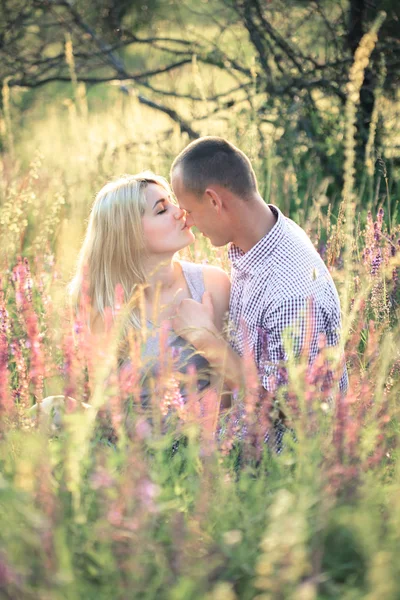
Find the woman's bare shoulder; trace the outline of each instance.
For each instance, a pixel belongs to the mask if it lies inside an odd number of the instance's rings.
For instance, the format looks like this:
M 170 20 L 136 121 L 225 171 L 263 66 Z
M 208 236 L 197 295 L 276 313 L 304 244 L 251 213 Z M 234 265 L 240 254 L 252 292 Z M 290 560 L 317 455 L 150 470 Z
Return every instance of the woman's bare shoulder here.
M 224 320 L 229 309 L 230 287 L 231 289 L 230 279 L 227 273 L 221 268 L 211 265 L 204 265 L 203 272 L 205 288 L 211 295 L 213 303 L 215 316 L 215 322 L 218 328 L 222 329 L 224 325 Z
M 97 336 L 100 336 L 105 333 L 105 324 L 103 316 L 97 311 L 92 311 L 92 313 L 90 319 L 90 329 L 91 333 Z
M 205 285 L 206 289 L 212 293 L 212 287 L 217 291 L 230 293 L 230 280 L 229 276 L 222 268 L 212 265 L 203 265 L 203 273 Z

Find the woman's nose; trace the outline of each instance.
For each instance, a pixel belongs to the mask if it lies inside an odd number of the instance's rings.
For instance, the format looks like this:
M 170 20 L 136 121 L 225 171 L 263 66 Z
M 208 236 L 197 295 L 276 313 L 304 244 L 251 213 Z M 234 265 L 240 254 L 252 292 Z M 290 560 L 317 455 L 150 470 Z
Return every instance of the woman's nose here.
M 186 214 L 186 212 L 185 210 L 180 208 L 181 207 L 177 207 L 177 210 L 174 216 L 175 216 L 175 219 L 178 220 L 185 218 Z
M 185 212 L 185 218 L 186 226 L 189 228 L 193 226 L 194 224 L 194 222 L 190 214 L 186 213 L 186 210 Z

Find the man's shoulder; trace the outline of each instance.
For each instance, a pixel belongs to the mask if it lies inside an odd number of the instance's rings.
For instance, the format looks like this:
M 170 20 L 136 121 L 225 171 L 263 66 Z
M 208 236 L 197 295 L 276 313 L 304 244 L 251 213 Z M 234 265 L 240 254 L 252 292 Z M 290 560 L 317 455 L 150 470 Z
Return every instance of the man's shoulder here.
M 312 297 L 320 304 L 336 304 L 338 300 L 336 288 L 328 269 L 315 248 L 307 246 L 303 252 L 300 247 L 290 248 L 286 247 L 286 252 L 277 253 L 267 261 L 263 261 L 254 273 L 251 279 L 251 297 L 247 301 L 253 305 L 256 300 L 261 310 L 274 310 L 282 306 Z
M 276 249 L 272 257 L 273 268 L 275 276 L 280 276 L 286 280 L 301 282 L 302 281 L 309 281 L 311 277 L 315 279 L 315 274 L 323 274 L 329 278 L 329 272 L 320 254 L 305 231 L 291 219 L 285 217 L 286 223 L 286 233 L 281 243 Z

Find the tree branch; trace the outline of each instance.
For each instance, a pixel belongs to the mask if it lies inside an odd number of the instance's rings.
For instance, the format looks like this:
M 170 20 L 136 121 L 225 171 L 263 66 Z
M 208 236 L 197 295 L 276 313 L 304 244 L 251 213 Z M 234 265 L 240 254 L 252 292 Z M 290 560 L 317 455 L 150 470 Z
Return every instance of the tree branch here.
M 190 139 L 196 139 L 201 136 L 199 133 L 192 129 L 190 125 L 182 118 L 178 115 L 176 111 L 165 106 L 159 103 L 153 101 L 139 94 L 137 97 L 140 103 L 155 109 L 162 112 L 166 114 L 174 121 L 179 125 L 182 132 L 186 132 L 189 136 Z

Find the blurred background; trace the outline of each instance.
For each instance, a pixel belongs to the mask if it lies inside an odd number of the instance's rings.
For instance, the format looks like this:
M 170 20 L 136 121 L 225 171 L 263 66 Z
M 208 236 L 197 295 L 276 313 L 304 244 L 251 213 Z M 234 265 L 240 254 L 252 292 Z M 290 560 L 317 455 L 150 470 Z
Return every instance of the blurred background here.
M 400 458 L 400 331 L 399 327 L 400 185 L 400 2 L 391 0 L 0 0 L 0 599 L 15 600 L 102 599 L 201 600 L 397 600 L 400 596 Z M 53 394 L 91 402 L 86 366 L 95 347 L 85 327 L 66 310 L 66 285 L 71 279 L 94 195 L 111 177 L 151 169 L 167 178 L 172 160 L 191 140 L 203 135 L 221 135 L 237 145 L 252 159 L 264 200 L 275 204 L 304 228 L 328 266 L 339 291 L 343 315 L 343 340 L 350 379 L 349 393 L 328 406 L 320 364 L 310 371 L 302 364 L 290 366 L 288 389 L 278 398 L 296 424 L 297 443 L 288 436 L 282 457 L 253 441 L 264 432 L 246 398 L 248 436 L 238 440 L 235 417 L 227 420 L 226 437 L 217 448 L 214 414 L 205 406 L 202 420 L 184 411 L 165 435 L 142 418 L 129 389 L 106 372 L 96 390 L 97 413 L 68 404 L 60 428 L 29 416 L 32 405 Z M 225 249 L 212 249 L 201 235 L 183 254 L 194 261 L 207 261 L 229 269 Z M 111 343 L 103 357 L 108 370 L 113 353 Z M 139 351 L 131 362 L 140 368 Z
M 359 64 L 362 72 L 361 93 L 357 101 L 355 160 L 359 206 L 365 221 L 368 208 L 375 212 L 384 201 L 386 219 L 397 220 L 398 177 L 400 166 L 400 102 L 398 84 L 400 70 L 399 7 L 398 1 L 288 0 L 183 0 L 96 0 L 3 0 L 0 9 L 0 81 L 2 85 L 0 140 L 3 199 L 10 198 L 17 176 L 26 175 L 24 203 L 41 215 L 39 229 L 32 220 L 22 234 L 19 214 L 9 215 L 19 233 L 11 239 L 7 257 L 30 247 L 34 253 L 45 243 L 56 243 L 55 252 L 64 259 L 59 267 L 68 274 L 74 261 L 94 193 L 112 176 L 148 168 L 167 176 L 172 159 L 191 140 L 202 135 L 223 135 L 241 147 L 253 160 L 264 199 L 277 205 L 304 226 L 328 213 L 338 215 L 343 179 L 345 109 L 350 71 L 357 46 L 381 10 L 387 11 L 368 65 Z

